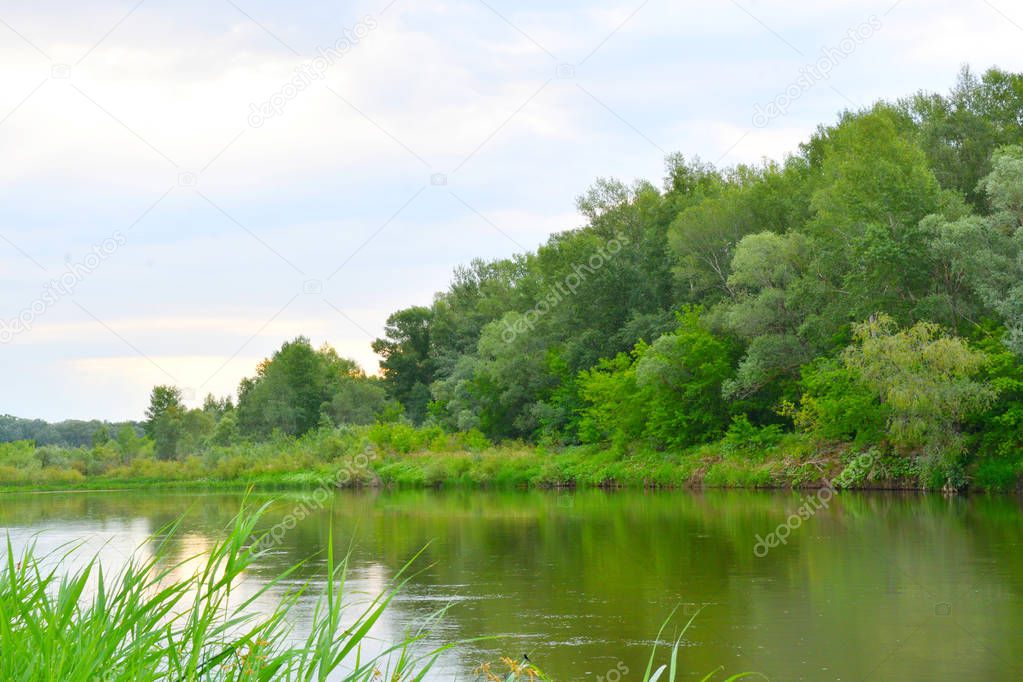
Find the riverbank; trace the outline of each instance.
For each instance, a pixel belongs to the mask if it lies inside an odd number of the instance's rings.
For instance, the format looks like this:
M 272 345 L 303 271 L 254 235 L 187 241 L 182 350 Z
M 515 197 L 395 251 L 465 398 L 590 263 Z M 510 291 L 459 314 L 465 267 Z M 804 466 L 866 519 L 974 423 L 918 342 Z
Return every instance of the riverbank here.
M 581 446 L 557 448 L 511 443 L 493 445 L 477 434 L 447 434 L 437 430 L 391 425 L 384 427 L 325 429 L 297 439 L 215 446 L 181 460 L 158 460 L 145 452 L 124 462 L 100 448 L 67 450 L 36 448 L 29 443 L 3 444 L 7 455 L 0 459 L 0 491 L 100 490 L 133 488 L 298 490 L 331 487 L 381 486 L 411 488 L 456 487 L 489 488 L 821 488 L 928 490 L 950 489 L 947 477 L 919 460 L 847 444 L 821 444 L 802 434 L 781 434 L 767 442 L 722 441 L 677 452 L 658 452 L 637 447 Z M 1019 490 L 1023 465 L 1009 460 L 977 461 L 963 469 L 961 490 L 1009 492 Z

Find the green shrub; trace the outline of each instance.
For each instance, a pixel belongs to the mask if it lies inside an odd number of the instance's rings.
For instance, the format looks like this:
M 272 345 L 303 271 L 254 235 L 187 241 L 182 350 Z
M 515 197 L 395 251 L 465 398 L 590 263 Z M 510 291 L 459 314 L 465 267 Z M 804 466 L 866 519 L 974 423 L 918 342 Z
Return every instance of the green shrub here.
M 21 470 L 38 469 L 41 465 L 40 461 L 36 457 L 36 450 L 34 442 L 30 441 L 14 441 L 16 442 L 0 443 L 0 465 L 10 467 Z
M 973 482 L 976 487 L 989 491 L 1007 492 L 1016 489 L 1023 478 L 1023 459 L 997 458 L 984 458 L 978 462 L 973 473 Z
M 889 415 L 889 409 L 880 403 L 877 393 L 866 386 L 852 369 L 845 367 L 839 359 L 828 359 L 822 358 L 802 368 L 802 383 L 803 393 L 798 408 L 789 405 L 787 413 L 794 417 L 797 426 L 821 439 L 832 441 L 852 441 L 859 446 L 879 443 L 884 437 Z
M 768 450 L 778 445 L 784 435 L 780 425 L 772 424 L 761 427 L 756 427 L 751 423 L 746 415 L 740 415 L 733 418 L 731 423 L 722 440 L 722 448 L 730 454 L 741 453 L 756 455 L 762 455 Z

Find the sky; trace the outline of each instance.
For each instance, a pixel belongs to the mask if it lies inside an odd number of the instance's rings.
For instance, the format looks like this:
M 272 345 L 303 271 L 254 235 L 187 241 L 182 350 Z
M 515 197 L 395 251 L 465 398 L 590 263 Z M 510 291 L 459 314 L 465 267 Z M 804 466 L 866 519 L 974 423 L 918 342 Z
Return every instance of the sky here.
M 781 158 L 841 111 L 924 90 L 946 92 L 963 66 L 1023 71 L 1023 8 L 1006 0 L 841 0 L 800 4 L 779 0 L 543 2 L 528 0 L 370 0 L 366 2 L 235 0 L 46 0 L 0 4 L 0 414 L 56 420 L 70 418 L 141 419 L 153 384 L 177 384 L 192 405 L 209 393 L 226 395 L 282 342 L 301 334 L 331 345 L 375 373 L 378 359 L 369 348 L 391 311 L 429 303 L 460 263 L 535 249 L 553 233 L 582 225 L 574 200 L 599 177 L 662 182 L 666 154 L 677 152 L 722 166 Z

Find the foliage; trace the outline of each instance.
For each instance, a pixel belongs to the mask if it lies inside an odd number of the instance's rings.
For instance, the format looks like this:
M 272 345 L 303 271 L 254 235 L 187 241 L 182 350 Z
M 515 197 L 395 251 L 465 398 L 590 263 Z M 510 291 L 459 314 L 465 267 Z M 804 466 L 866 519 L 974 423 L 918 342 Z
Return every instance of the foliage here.
M 0 415 L 0 443 L 24 440 L 31 440 L 40 445 L 53 445 L 65 447 L 85 447 L 92 444 L 94 435 L 101 429 L 106 429 L 108 433 L 117 433 L 126 426 L 139 433 L 139 425 L 134 422 L 105 422 L 97 420 L 84 421 L 78 420 L 69 420 L 51 423 L 38 419 L 27 419 L 6 415 Z
M 431 310 L 423 307 L 412 307 L 395 313 L 388 318 L 385 328 L 385 338 L 373 341 L 373 350 L 382 356 L 381 368 L 393 398 L 401 402 L 412 420 L 418 424 L 425 417 L 429 394 L 427 388 L 433 380 L 433 362 L 430 357 L 431 341 L 430 330 L 432 315 Z
M 621 354 L 579 375 L 580 394 L 586 405 L 582 410 L 579 432 L 586 442 L 609 440 L 620 443 L 643 439 L 658 448 L 679 448 L 714 438 L 722 432 L 727 416 L 727 408 L 722 395 L 722 384 L 731 372 L 728 346 L 708 330 L 696 309 L 687 309 L 678 316 L 678 328 L 672 333 L 661 336 L 652 345 L 638 344 L 630 356 Z
M 170 551 L 175 524 L 161 530 L 113 576 L 95 558 L 76 570 L 68 566 L 70 552 L 39 556 L 31 545 L 16 557 L 8 538 L 6 558 L 0 568 L 0 637 L 5 651 L 0 661 L 2 679 L 105 680 L 199 680 L 340 679 L 352 681 L 421 679 L 445 647 L 417 653 L 426 630 L 410 631 L 405 640 L 386 645 L 378 655 L 366 656 L 360 646 L 403 584 L 405 571 L 399 572 L 392 586 L 371 601 L 341 627 L 347 568 L 347 557 L 336 563 L 332 546 L 328 545 L 325 582 L 306 638 L 299 642 L 290 641 L 289 615 L 308 585 L 289 588 L 274 611 L 262 616 L 250 606 L 260 597 L 289 583 L 294 567 L 240 599 L 229 599 L 242 574 L 259 558 L 259 513 L 242 510 L 223 538 L 200 557 L 175 558 Z
M 864 382 L 856 371 L 850 368 L 839 358 L 821 358 L 803 367 L 801 386 L 803 392 L 797 409 L 791 404 L 784 411 L 793 417 L 798 427 L 826 441 L 850 441 L 859 445 L 880 443 L 885 435 L 889 418 L 890 407 L 879 399 L 877 393 Z
M 734 416 L 722 440 L 722 446 L 725 451 L 734 454 L 744 454 L 751 457 L 757 457 L 761 455 L 767 450 L 776 446 L 781 441 L 783 434 L 781 427 L 777 424 L 772 424 L 761 427 L 757 427 L 751 423 L 746 414 Z
M 967 417 L 991 405 L 997 393 L 992 387 L 974 378 L 987 362 L 987 356 L 981 351 L 973 349 L 962 339 L 944 335 L 936 324 L 921 322 L 900 332 L 892 319 L 885 315 L 879 315 L 857 326 L 854 333 L 855 343 L 844 352 L 844 365 L 876 394 L 880 403 L 888 408 L 887 437 L 894 446 L 907 451 L 921 450 L 946 462 L 951 462 L 962 453 L 961 425 Z
M 367 378 L 354 361 L 341 357 L 328 344 L 315 350 L 307 338 L 299 337 L 283 344 L 271 357 L 260 364 L 255 377 L 244 379 L 240 384 L 237 412 L 238 429 L 243 436 L 266 438 L 276 431 L 293 436 L 300 436 L 321 424 L 325 417 L 338 423 L 370 423 L 387 408 L 388 401 L 378 380 Z

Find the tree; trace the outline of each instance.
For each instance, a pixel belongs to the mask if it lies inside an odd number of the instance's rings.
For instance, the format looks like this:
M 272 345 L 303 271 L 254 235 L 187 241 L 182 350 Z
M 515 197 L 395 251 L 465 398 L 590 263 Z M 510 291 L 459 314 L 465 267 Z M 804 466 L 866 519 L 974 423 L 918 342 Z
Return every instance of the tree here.
M 146 421 L 145 426 L 147 434 L 154 438 L 156 425 L 160 418 L 170 410 L 184 411 L 180 388 L 164 385 L 154 386 L 151 392 L 150 404 L 146 411 Z
M 122 461 L 128 463 L 138 455 L 142 447 L 142 440 L 139 438 L 135 428 L 130 425 L 125 424 L 118 430 L 116 438 L 117 444 L 122 456 Z
M 732 297 L 715 310 L 711 318 L 720 326 L 748 344 L 735 374 L 722 385 L 725 397 L 745 401 L 769 386 L 785 388 L 798 377 L 798 369 L 809 357 L 810 347 L 801 337 L 805 315 L 802 298 L 803 290 L 797 286 L 808 266 L 806 238 L 800 233 L 779 234 L 765 232 L 745 236 L 736 246 L 728 282 Z M 772 404 L 780 393 L 776 390 L 763 397 Z
M 275 431 L 294 436 L 300 436 L 334 419 L 343 422 L 349 417 L 342 408 L 346 399 L 337 396 L 348 395 L 349 402 L 364 398 L 367 402 L 351 407 L 361 410 L 358 417 L 364 424 L 368 414 L 385 409 L 384 402 L 376 399 L 372 388 L 363 391 L 365 384 L 373 384 L 375 380 L 368 379 L 354 360 L 341 357 L 329 344 L 315 350 L 306 336 L 285 343 L 269 358 L 260 363 L 255 377 L 247 378 L 241 382 L 237 409 L 237 428 L 242 435 L 265 439 Z M 220 432 L 221 439 L 229 432 L 226 428 Z
M 405 406 L 406 412 L 414 422 L 419 423 L 425 418 L 429 399 L 429 385 L 434 381 L 434 363 L 431 357 L 431 333 L 432 311 L 424 307 L 413 307 L 393 313 L 386 322 L 385 337 L 376 339 L 372 345 L 373 351 L 383 356 L 380 365 L 389 394 Z
M 92 439 L 92 444 L 94 448 L 97 448 L 103 446 L 111 440 L 109 430 L 107 426 L 103 425 L 94 432 Z
M 1023 354 L 1023 226 L 1023 146 L 1001 148 L 994 154 L 991 172 L 979 184 L 993 210 L 990 216 L 965 216 L 953 219 L 940 215 L 929 216 L 921 226 L 927 237 L 928 254 L 934 266 L 933 281 L 940 285 L 932 297 L 947 310 L 957 325 L 961 318 L 976 326 L 984 315 L 996 315 L 1003 320 L 1009 331 L 1005 341 L 1018 353 Z M 935 305 L 931 314 L 932 320 L 941 310 L 941 305 Z
M 802 392 L 798 407 L 791 403 L 783 403 L 782 412 L 793 418 L 796 426 L 822 440 L 839 442 L 850 441 L 859 446 L 867 446 L 881 443 L 886 436 L 890 407 L 881 401 L 876 390 L 865 382 L 858 372 L 844 363 L 842 357 L 830 358 L 818 358 L 802 368 L 801 386 Z
M 646 417 L 646 409 L 636 381 L 635 359 L 642 356 L 648 346 L 641 341 L 631 354 L 621 353 L 610 359 L 603 359 L 592 368 L 581 372 L 578 377 L 579 393 L 584 402 L 579 418 L 578 433 L 583 442 L 594 443 L 610 441 L 620 446 L 643 439 Z
M 947 465 L 954 464 L 963 451 L 962 424 L 967 417 L 989 406 L 995 397 L 995 390 L 975 378 L 988 359 L 984 353 L 973 349 L 961 338 L 947 336 L 936 324 L 923 322 L 901 331 L 890 316 L 880 314 L 855 327 L 853 344 L 843 354 L 844 365 L 867 387 L 875 393 L 878 403 L 888 410 L 887 437 L 894 446 L 905 452 L 920 452 Z
M 656 442 L 671 447 L 682 447 L 709 440 L 720 436 L 728 422 L 728 408 L 722 396 L 723 383 L 732 375 L 732 354 L 726 343 L 714 336 L 701 319 L 699 309 L 689 308 L 680 313 L 676 332 L 659 337 L 638 359 L 636 367 L 636 386 L 647 398 L 647 435 Z
M 259 364 L 255 377 L 243 379 L 239 388 L 238 413 L 239 427 L 243 433 L 265 438 L 275 430 L 294 436 L 302 435 L 318 425 L 323 405 L 329 401 L 339 377 L 331 374 L 330 367 L 324 356 L 316 351 L 307 337 L 299 337 L 285 343 L 268 359 Z
M 336 392 L 332 398 L 327 412 L 335 423 L 358 425 L 371 424 L 382 414 L 391 409 L 391 402 L 381 379 L 360 377 L 362 378 L 346 378 L 341 381 Z
M 621 353 L 612 360 L 604 360 L 593 369 L 579 374 L 580 394 L 587 404 L 583 409 L 579 433 L 587 441 L 611 440 L 620 444 L 642 438 L 659 448 L 680 448 L 720 436 L 728 422 L 728 408 L 722 396 L 722 385 L 731 373 L 731 353 L 726 343 L 715 337 L 701 320 L 698 309 L 686 309 L 678 317 L 678 326 L 674 332 L 662 336 L 650 345 L 640 342 L 630 356 Z
M 150 404 L 146 411 L 145 432 L 153 440 L 155 453 L 159 459 L 176 459 L 179 455 L 179 446 L 184 435 L 184 418 L 188 410 L 183 404 L 181 391 L 175 386 L 160 385 L 151 389 Z
M 959 192 L 978 211 L 986 212 L 989 207 L 988 197 L 978 182 L 990 172 L 993 151 L 1001 145 L 1023 143 L 1023 75 L 1007 73 L 998 69 L 989 69 L 980 79 L 966 66 L 949 96 L 922 93 L 901 104 L 918 122 L 920 143 L 941 185 Z
M 154 442 L 154 450 L 158 459 L 168 460 L 177 459 L 181 452 L 180 446 L 184 433 L 184 415 L 186 410 L 172 403 L 164 409 L 159 415 L 150 421 L 150 434 Z
M 1016 145 L 999 148 L 993 155 L 991 163 L 992 171 L 982 179 L 978 186 L 987 195 L 993 210 L 993 218 L 996 224 L 1008 233 L 1014 232 L 1023 226 L 1023 147 Z
M 728 283 L 733 252 L 741 239 L 755 229 L 752 212 L 741 204 L 736 192 L 706 200 L 685 210 L 672 222 L 669 235 L 670 245 L 680 260 L 675 270 L 689 300 L 708 302 L 733 294 Z
M 238 421 L 237 412 L 233 411 L 227 413 L 216 423 L 211 436 L 211 442 L 216 445 L 226 446 L 236 443 L 240 440 L 240 432 L 238 426 Z
M 228 396 L 218 399 L 212 394 L 207 394 L 203 404 L 202 411 L 216 420 L 220 419 L 227 413 L 234 409 L 233 400 Z

